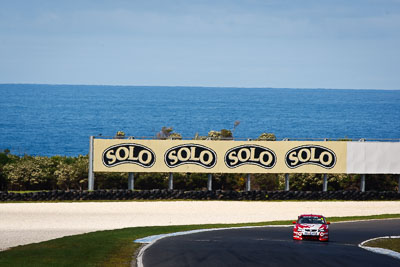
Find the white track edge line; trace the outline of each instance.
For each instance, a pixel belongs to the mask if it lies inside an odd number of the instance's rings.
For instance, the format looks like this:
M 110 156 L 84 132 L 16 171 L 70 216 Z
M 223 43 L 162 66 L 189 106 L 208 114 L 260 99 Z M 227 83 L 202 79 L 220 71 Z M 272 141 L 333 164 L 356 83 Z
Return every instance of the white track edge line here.
M 400 238 L 400 236 L 385 236 L 381 237 L 378 237 L 363 241 L 363 242 L 358 245 L 361 248 L 372 252 L 389 256 L 393 257 L 400 260 L 400 253 L 392 250 L 388 249 L 373 247 L 365 246 L 364 244 L 370 241 L 376 240 L 379 239 L 398 238 Z

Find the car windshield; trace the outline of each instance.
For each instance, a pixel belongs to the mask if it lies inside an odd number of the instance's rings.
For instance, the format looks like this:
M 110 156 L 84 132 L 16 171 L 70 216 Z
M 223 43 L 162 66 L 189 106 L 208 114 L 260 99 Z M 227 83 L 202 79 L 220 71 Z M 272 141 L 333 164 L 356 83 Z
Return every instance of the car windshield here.
M 300 217 L 298 223 L 303 224 L 325 224 L 325 219 L 322 217 L 311 216 L 308 216 L 304 217 Z

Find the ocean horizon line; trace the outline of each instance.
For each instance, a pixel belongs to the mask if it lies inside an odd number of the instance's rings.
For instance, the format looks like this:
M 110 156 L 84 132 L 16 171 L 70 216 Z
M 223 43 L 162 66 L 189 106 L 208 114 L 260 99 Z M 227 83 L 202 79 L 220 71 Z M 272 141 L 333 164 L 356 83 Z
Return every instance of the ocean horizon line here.
M 128 85 L 106 84 L 75 84 L 53 83 L 55 84 L 49 83 L 0 83 L 0 86 L 14 85 L 50 86 L 83 86 L 114 87 L 126 87 L 159 88 L 183 88 L 192 89 L 190 88 L 197 89 L 271 89 L 278 90 L 282 89 L 287 90 L 344 90 L 351 91 L 349 90 L 356 91 L 400 91 L 400 89 L 388 89 L 366 88 L 332 88 L 316 87 L 312 88 L 302 87 L 253 87 L 229 86 L 216 86 L 186 85 Z

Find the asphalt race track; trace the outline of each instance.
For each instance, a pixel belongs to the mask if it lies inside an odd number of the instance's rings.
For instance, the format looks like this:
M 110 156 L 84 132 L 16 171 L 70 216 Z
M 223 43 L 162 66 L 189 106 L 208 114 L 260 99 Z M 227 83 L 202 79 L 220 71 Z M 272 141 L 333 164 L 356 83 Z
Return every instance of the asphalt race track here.
M 143 255 L 143 263 L 145 267 L 163 266 L 205 266 L 209 267 L 216 266 L 327 266 L 400 266 L 400 260 L 384 255 L 373 253 L 358 247 L 361 242 L 374 237 L 393 235 L 400 235 L 400 219 L 392 219 L 330 224 L 330 240 L 327 244 L 316 241 L 293 241 L 292 236 L 292 227 L 272 227 L 244 229 L 220 230 L 165 238 L 158 241 L 148 248 Z

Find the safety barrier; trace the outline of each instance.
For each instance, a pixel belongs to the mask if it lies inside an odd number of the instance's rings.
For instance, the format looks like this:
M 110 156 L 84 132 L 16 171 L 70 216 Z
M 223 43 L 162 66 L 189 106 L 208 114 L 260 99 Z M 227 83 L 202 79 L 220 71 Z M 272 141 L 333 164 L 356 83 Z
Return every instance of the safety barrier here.
M 374 200 L 400 200 L 400 193 L 393 191 L 368 191 L 364 192 L 358 191 L 330 191 L 326 192 L 318 191 L 265 191 L 261 190 L 253 191 L 233 191 L 227 190 L 205 191 L 193 191 L 158 189 L 152 190 L 143 190 L 139 191 L 125 190 L 109 190 L 79 191 L 75 190 L 67 191 L 60 190 L 26 193 L 0 192 L 0 201 L 74 201 L 97 200 L 239 200 L 255 200 L 259 201 L 280 200 Z

